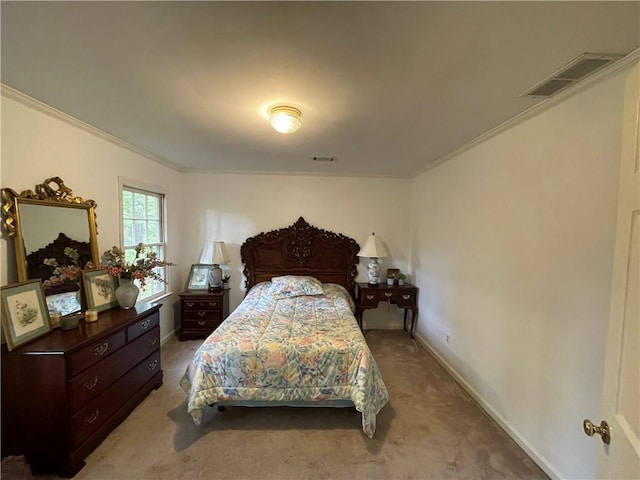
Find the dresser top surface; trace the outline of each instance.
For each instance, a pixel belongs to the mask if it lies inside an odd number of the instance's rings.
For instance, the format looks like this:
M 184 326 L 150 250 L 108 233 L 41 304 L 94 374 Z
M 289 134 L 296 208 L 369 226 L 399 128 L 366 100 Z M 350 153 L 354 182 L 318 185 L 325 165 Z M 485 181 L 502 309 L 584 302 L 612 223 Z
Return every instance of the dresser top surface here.
M 60 355 L 88 344 L 119 330 L 129 324 L 153 314 L 160 309 L 161 304 L 137 304 L 134 308 L 125 310 L 120 308 L 99 312 L 97 321 L 86 323 L 84 319 L 80 320 L 78 328 L 67 330 L 56 329 L 36 339 L 9 352 L 11 354 L 47 354 Z M 3 346 L 3 354 L 7 353 L 6 346 Z

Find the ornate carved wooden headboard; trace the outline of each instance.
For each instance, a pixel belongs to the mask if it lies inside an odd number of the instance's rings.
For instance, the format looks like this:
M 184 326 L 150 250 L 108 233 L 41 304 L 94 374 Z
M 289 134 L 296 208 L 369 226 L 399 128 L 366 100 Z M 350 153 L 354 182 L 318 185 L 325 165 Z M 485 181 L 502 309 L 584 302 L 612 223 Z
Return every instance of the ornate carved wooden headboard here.
M 259 234 L 246 240 L 241 247 L 241 257 L 245 266 L 244 271 L 247 292 L 259 282 L 270 281 L 272 277 L 289 274 L 296 275 L 310 275 L 325 283 L 336 283 L 344 286 L 351 295 L 355 296 L 355 280 L 357 269 L 359 246 L 355 240 L 340 234 L 320 229 L 310 225 L 301 217 L 294 224 L 288 227 Z

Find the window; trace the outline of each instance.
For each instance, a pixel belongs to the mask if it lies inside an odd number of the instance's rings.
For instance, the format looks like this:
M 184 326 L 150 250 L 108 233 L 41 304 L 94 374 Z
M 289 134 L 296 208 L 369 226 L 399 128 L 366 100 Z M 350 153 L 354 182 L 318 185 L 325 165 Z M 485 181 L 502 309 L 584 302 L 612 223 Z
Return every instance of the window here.
M 155 251 L 159 259 L 165 259 L 164 214 L 164 197 L 163 193 L 157 193 L 127 186 L 122 186 L 122 196 L 123 246 L 127 262 L 131 262 L 135 257 L 135 246 L 142 242 L 148 250 Z M 140 299 L 146 299 L 166 292 L 166 284 L 160 280 L 147 280 L 145 287 L 140 289 Z M 166 279 L 166 272 L 164 267 L 159 267 L 157 271 L 163 279 Z

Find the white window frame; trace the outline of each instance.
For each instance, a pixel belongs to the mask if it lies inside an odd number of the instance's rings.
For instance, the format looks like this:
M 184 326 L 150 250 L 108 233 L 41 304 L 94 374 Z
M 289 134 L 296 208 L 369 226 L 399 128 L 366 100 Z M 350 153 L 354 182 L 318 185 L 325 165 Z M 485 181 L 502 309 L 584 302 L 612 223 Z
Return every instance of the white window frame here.
M 160 229 L 160 233 L 162 237 L 162 241 L 154 243 L 145 243 L 145 245 L 160 247 L 159 251 L 161 252 L 160 259 L 166 259 L 167 249 L 167 194 L 165 189 L 159 186 L 140 182 L 135 180 L 119 177 L 118 182 L 118 193 L 120 236 L 120 244 L 123 250 L 134 247 L 136 245 L 125 245 L 124 240 L 124 223 L 123 200 L 123 192 L 126 190 L 146 194 L 161 196 Z M 142 288 L 140 294 L 139 301 L 146 303 L 157 300 L 170 295 L 171 293 L 167 284 L 162 284 L 162 290 L 147 296 L 143 296 Z M 168 272 L 166 267 L 163 267 L 162 278 L 167 279 Z

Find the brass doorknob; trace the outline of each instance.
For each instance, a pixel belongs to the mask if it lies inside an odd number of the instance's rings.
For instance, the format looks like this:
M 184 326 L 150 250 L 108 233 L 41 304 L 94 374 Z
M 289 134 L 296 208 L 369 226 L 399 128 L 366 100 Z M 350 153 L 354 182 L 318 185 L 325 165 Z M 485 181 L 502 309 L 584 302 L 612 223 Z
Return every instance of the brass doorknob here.
M 602 440 L 605 444 L 609 445 L 611 440 L 611 433 L 610 428 L 607 422 L 603 420 L 599 426 L 593 424 L 588 418 L 583 421 L 583 428 L 586 435 L 591 436 L 595 434 L 599 434 Z

